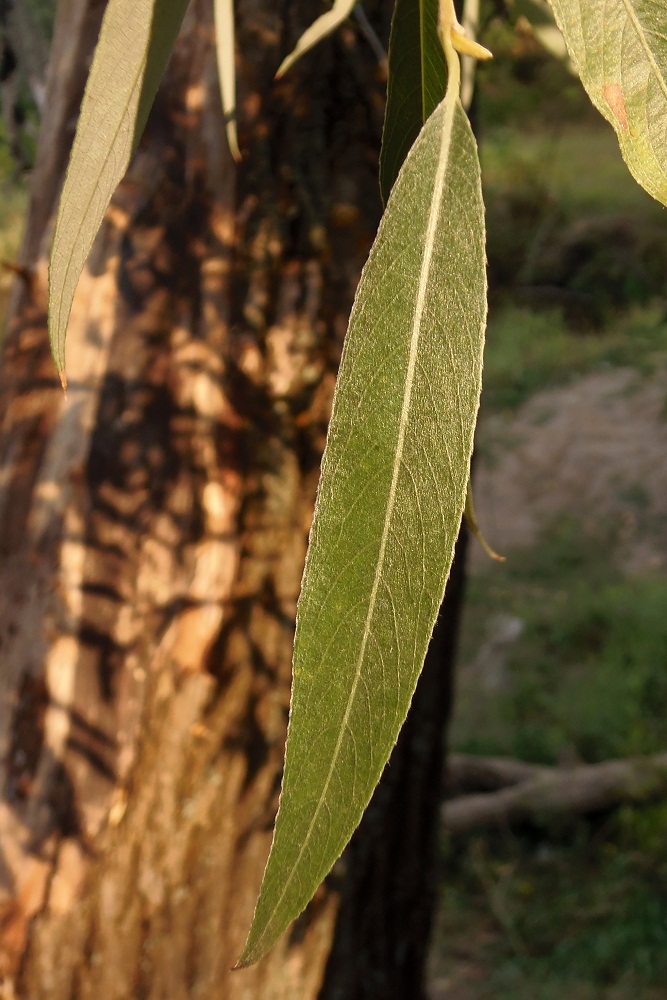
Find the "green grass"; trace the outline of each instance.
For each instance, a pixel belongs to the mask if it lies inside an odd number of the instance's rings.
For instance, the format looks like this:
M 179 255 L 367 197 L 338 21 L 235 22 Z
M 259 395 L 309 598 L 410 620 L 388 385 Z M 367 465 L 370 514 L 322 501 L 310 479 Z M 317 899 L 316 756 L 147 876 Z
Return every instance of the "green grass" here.
M 522 622 L 522 633 L 512 645 L 501 670 L 501 682 L 486 691 L 477 677 L 461 674 L 457 710 L 452 729 L 453 747 L 466 752 L 515 756 L 534 762 L 555 763 L 564 758 L 593 762 L 616 756 L 657 752 L 665 746 L 665 710 L 667 695 L 667 580 L 656 577 L 624 579 L 612 563 L 613 540 L 601 532 L 587 535 L 579 523 L 566 521 L 547 532 L 539 545 L 526 553 L 515 553 L 502 570 L 474 577 L 470 582 L 463 638 L 464 660 L 470 661 L 489 627 L 489 608 L 496 608 Z
M 476 939 L 474 957 L 479 981 L 474 993 L 476 1000 L 622 1000 L 664 998 L 667 979 L 667 853 L 664 848 L 649 860 L 640 836 L 620 815 L 605 825 L 581 824 L 550 843 L 527 835 L 512 838 L 478 837 L 457 851 L 451 851 L 445 863 L 445 882 L 439 925 L 440 961 L 443 971 L 455 969 L 458 956 Z M 664 830 L 667 811 L 664 806 L 644 811 L 643 816 Z
M 649 375 L 667 360 L 667 309 L 663 303 L 656 302 L 647 306 L 637 306 L 616 316 L 603 331 L 580 332 L 569 325 L 560 310 L 538 312 L 526 306 L 508 305 L 491 314 L 487 336 L 483 381 L 483 404 L 492 409 L 514 409 L 538 390 L 570 381 L 574 377 L 611 366 L 627 366 Z
M 544 203 L 559 203 L 568 219 L 594 214 L 610 215 L 623 213 L 635 218 L 646 217 L 664 221 L 665 209 L 638 186 L 629 173 L 621 156 L 615 134 L 601 117 L 585 126 L 556 123 L 538 131 L 528 131 L 514 125 L 488 129 L 483 135 L 480 150 L 485 190 L 489 198 L 498 197 L 509 190 L 521 189 L 538 191 Z
M 488 633 L 490 608 L 521 620 L 524 629 L 506 652 L 491 691 L 480 676 L 462 671 L 451 738 L 453 749 L 482 754 L 505 755 L 545 764 L 579 760 L 587 762 L 664 750 L 667 697 L 667 580 L 661 577 L 622 578 L 614 564 L 615 536 L 603 526 L 586 530 L 579 521 L 565 520 L 550 528 L 534 548 L 513 555 L 500 571 L 491 567 L 470 580 L 463 638 L 463 662 L 471 662 Z M 465 952 L 476 967 L 476 986 L 465 996 L 471 1000 L 662 1000 L 667 994 L 667 802 L 624 808 L 590 821 L 562 818 L 541 826 L 472 837 L 464 845 L 444 846 L 443 895 L 438 936 L 441 967 L 450 973 Z M 641 509 L 647 499 L 638 491 L 627 499 Z

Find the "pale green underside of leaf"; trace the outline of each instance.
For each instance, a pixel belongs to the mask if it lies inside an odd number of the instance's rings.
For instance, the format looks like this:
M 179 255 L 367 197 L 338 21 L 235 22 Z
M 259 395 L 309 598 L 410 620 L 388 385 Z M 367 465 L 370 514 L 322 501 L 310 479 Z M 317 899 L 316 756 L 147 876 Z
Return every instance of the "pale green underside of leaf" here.
M 358 288 L 340 368 L 297 618 L 292 699 L 283 788 L 272 848 L 252 929 L 240 964 L 251 964 L 265 953 L 308 902 L 357 827 L 404 722 L 423 662 L 449 571 L 464 504 L 479 396 L 486 306 L 483 209 L 476 146 L 459 100 L 449 96 L 428 120 L 399 175 Z
M 617 134 L 622 154 L 633 176 L 646 191 L 663 204 L 667 206 L 667 9 L 664 0 L 551 0 L 555 15 L 583 84 L 595 106 L 613 126 Z
M 241 156 L 238 144 L 236 118 L 236 88 L 234 0 L 214 0 L 214 10 L 217 62 L 223 112 L 225 117 L 227 141 L 234 160 L 240 161 Z
M 138 143 L 189 0 L 109 0 L 82 103 L 78 125 L 58 210 L 51 255 L 49 285 L 49 335 L 56 365 L 62 379 L 65 365 L 65 335 L 77 283 L 114 191 L 125 172 Z
M 337 29 L 350 15 L 358 0 L 335 0 L 332 9 L 319 17 L 303 34 L 298 41 L 294 49 L 282 62 L 277 72 L 276 77 L 283 76 L 299 58 L 320 41 Z
M 383 201 L 385 205 L 400 168 L 424 123 L 444 97 L 447 75 L 444 52 L 438 34 L 438 0 L 396 0 L 392 21 L 389 49 L 389 65 L 387 99 L 380 159 L 380 187 Z

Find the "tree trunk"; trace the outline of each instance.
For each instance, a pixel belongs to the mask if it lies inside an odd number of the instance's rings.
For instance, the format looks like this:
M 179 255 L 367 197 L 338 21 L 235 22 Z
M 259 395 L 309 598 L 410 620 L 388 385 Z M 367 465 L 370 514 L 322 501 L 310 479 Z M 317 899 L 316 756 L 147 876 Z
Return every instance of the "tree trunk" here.
M 230 972 L 245 939 L 269 846 L 279 787 L 289 695 L 294 614 L 338 357 L 356 282 L 378 222 L 377 166 L 384 87 L 368 42 L 352 23 L 276 85 L 271 78 L 283 55 L 321 8 L 315 0 L 237 0 L 241 166 L 234 167 L 224 140 L 208 2 L 194 0 L 138 154 L 113 203 L 77 291 L 68 338 L 68 400 L 60 392 L 48 348 L 45 325 L 46 256 L 54 211 L 91 50 L 103 9 L 103 0 L 61 0 L 23 257 L 0 376 L 0 643 L 0 729 L 3 797 L 0 803 L 0 973 L 8 996 L 81 1000 L 362 997 L 419 998 L 432 905 L 443 733 L 456 614 L 446 618 L 392 762 L 355 841 L 303 916 L 265 960 L 249 970 Z M 392 4 L 379 0 L 366 8 L 384 38 Z M 452 575 L 452 590 L 460 592 L 461 570 Z

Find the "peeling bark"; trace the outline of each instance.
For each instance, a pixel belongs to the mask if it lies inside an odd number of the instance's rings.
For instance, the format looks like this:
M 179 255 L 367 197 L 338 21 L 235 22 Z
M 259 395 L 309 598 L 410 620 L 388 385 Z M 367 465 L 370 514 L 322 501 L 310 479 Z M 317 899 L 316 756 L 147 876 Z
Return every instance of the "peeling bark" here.
M 77 291 L 68 336 L 68 400 L 60 392 L 45 336 L 46 251 L 87 62 L 103 10 L 101 0 L 61 0 L 27 232 L 0 376 L 0 640 L 4 667 L 0 683 L 0 978 L 18 995 L 37 1000 L 226 998 L 405 997 L 419 997 L 432 902 L 443 720 L 446 716 L 454 614 L 436 646 L 407 729 L 355 844 L 293 929 L 258 967 L 230 973 L 247 931 L 268 850 L 277 802 L 288 708 L 294 615 L 338 358 L 356 283 L 378 222 L 377 161 L 383 104 L 381 76 L 361 32 L 349 25 L 276 85 L 272 78 L 281 56 L 320 9 L 314 0 L 237 0 L 241 165 L 237 170 L 225 145 L 208 3 L 194 0 L 136 159 L 114 200 Z M 378 0 L 366 8 L 385 37 L 392 5 Z M 360 908 L 367 916 L 363 938 L 355 925 Z

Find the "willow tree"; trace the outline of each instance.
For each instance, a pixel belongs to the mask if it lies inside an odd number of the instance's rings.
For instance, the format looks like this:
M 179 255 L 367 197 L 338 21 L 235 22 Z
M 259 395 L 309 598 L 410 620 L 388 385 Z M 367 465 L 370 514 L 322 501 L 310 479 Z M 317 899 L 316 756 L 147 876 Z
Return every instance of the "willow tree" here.
M 337 366 L 355 288 L 381 213 L 377 174 L 385 88 L 383 69 L 365 34 L 352 22 L 276 84 L 279 61 L 321 10 L 316 0 L 236 0 L 240 164 L 229 153 L 220 103 L 210 2 L 193 0 L 133 164 L 113 200 L 76 292 L 68 334 L 68 396 L 62 396 L 46 333 L 47 261 L 54 217 L 86 76 L 104 5 L 100 0 L 60 0 L 30 208 L 1 367 L 0 587 L 2 792 L 0 807 L 0 975 L 10 993 L 31 998 L 209 998 L 420 997 L 435 883 L 434 868 L 441 761 L 455 615 L 439 631 L 404 733 L 356 839 L 292 932 L 256 967 L 231 973 L 247 932 L 271 839 L 281 773 L 289 698 L 294 617 Z M 381 0 L 364 5 L 378 36 L 387 40 L 392 3 Z
M 69 400 L 60 396 L 47 351 L 45 251 L 87 54 L 101 11 L 91 0 L 63 0 L 51 65 L 50 89 L 18 295 L 3 364 L 3 607 L 5 797 L 0 814 L 6 888 L 2 942 L 6 979 L 27 997 L 342 996 L 419 997 L 432 900 L 438 781 L 450 663 L 427 665 L 399 743 L 351 848 L 337 861 L 364 813 L 409 710 L 447 580 L 465 504 L 474 525 L 468 478 L 479 395 L 485 314 L 484 223 L 477 150 L 460 97 L 460 54 L 489 55 L 465 34 L 450 0 L 395 0 L 380 178 L 385 210 L 355 296 L 332 404 L 332 387 L 349 305 L 379 214 L 375 178 L 383 100 L 370 45 L 352 29 L 279 85 L 271 83 L 283 43 L 314 19 L 316 5 L 238 1 L 240 166 L 231 163 L 237 140 L 230 116 L 230 0 L 219 0 L 224 118 L 218 107 L 210 12 L 202 0 L 193 2 L 141 146 L 112 203 L 94 248 L 92 238 L 131 157 L 186 5 L 185 0 L 109 0 L 53 233 L 48 309 L 54 355 L 64 385 L 64 336 L 69 319 Z M 666 204 L 667 45 L 659 6 L 642 0 L 551 0 L 590 98 L 616 129 L 629 168 L 650 193 Z M 267 851 L 281 769 L 296 602 L 312 519 L 296 623 L 290 720 L 280 812 L 250 935 L 232 974 Z M 344 20 L 354 0 L 338 0 L 306 38 Z M 454 614 L 431 647 L 450 655 Z M 389 12 L 379 0 L 368 11 L 385 37 Z M 315 483 L 330 409 L 331 416 L 314 514 Z

